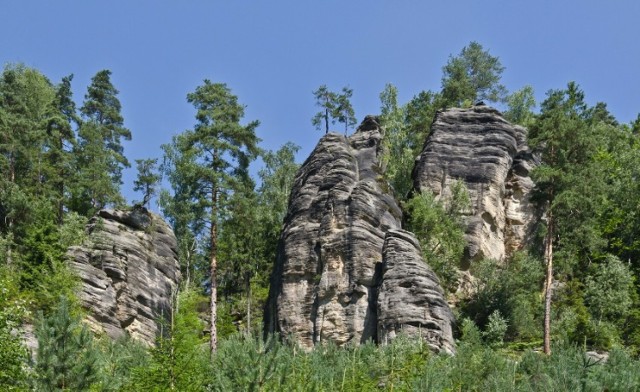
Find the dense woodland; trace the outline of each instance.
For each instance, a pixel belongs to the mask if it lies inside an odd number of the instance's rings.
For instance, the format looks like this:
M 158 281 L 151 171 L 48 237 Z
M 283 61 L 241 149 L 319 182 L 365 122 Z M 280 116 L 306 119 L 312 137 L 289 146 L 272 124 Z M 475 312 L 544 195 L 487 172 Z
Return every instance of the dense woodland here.
M 400 339 L 388 346 L 322 347 L 308 353 L 274 337 L 262 337 L 262 313 L 288 197 L 299 164 L 294 160 L 299 147 L 289 142 L 276 151 L 264 151 L 255 132 L 260 121 L 244 119 L 244 107 L 228 85 L 207 80 L 186 97 L 194 107 L 195 125 L 162 146 L 164 156 L 129 162 L 122 142 L 135 137 L 135 130 L 127 130 L 110 70 L 97 71 L 81 102 L 72 95 L 73 75 L 54 82 L 37 70 L 21 64 L 6 65 L 0 77 L 0 390 L 382 390 L 634 390 L 640 388 L 640 115 L 634 123 L 619 123 L 602 101 L 590 106 L 576 81 L 548 92 L 544 101 L 536 103 L 531 85 L 510 93 L 501 83 L 502 64 L 478 43 L 472 42 L 444 64 L 440 91 L 421 91 L 408 102 L 398 103 L 396 87 L 389 85 L 380 93 L 380 117 L 385 129 L 386 178 L 405 211 L 408 228 L 418 236 L 426 259 L 452 297 L 464 244 L 460 215 L 467 201 L 464 187 L 455 190 L 453 200 L 443 205 L 430 194 L 412 194 L 410 174 L 437 111 L 449 107 L 468 107 L 480 100 L 498 107 L 507 119 L 529 129 L 529 143 L 543 162 L 534 171 L 536 203 L 545 214 L 533 244 L 502 264 L 488 259 L 470 266 L 479 285 L 469 298 L 457 298 L 458 352 L 454 357 L 432 354 L 421 344 Z M 130 208 L 121 194 L 123 170 L 134 164 L 139 173 L 134 185 L 141 206 L 156 200 L 178 239 L 183 280 L 172 318 L 152 349 L 130 340 L 113 341 L 91 334 L 81 321 L 83 312 L 76 296 L 78 280 L 65 262 L 65 249 L 83 240 L 85 223 L 101 208 Z M 346 87 L 336 93 L 321 85 L 308 99 L 315 99 L 319 112 L 309 114 L 320 136 L 337 124 L 347 134 L 356 123 L 349 99 L 354 91 Z M 20 334 L 24 324 L 34 325 L 40 348 L 32 358 Z M 584 355 L 589 350 L 609 352 L 605 362 Z M 262 161 L 259 171 L 248 169 Z

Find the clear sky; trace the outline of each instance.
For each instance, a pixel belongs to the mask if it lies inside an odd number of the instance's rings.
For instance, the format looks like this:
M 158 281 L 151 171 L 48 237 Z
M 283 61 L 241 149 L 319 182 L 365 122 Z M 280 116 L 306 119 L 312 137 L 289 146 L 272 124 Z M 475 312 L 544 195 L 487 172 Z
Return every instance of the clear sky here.
M 397 85 L 401 104 L 424 89 L 439 90 L 443 64 L 471 41 L 478 41 L 504 64 L 503 82 L 511 92 L 527 84 L 533 85 L 539 102 L 550 88 L 563 88 L 572 79 L 581 85 L 589 103 L 604 101 L 620 122 L 630 122 L 640 111 L 640 1 L 554 0 L 550 1 L 490 0 L 479 1 L 411 0 L 216 0 L 54 1 L 0 0 L 0 64 L 22 62 L 41 71 L 55 83 L 72 72 L 75 99 L 79 106 L 92 76 L 101 69 L 112 70 L 112 82 L 119 90 L 126 125 L 132 131 L 133 140 L 125 144 L 125 154 L 131 159 L 161 157 L 160 144 L 170 142 L 171 136 L 195 125 L 194 112 L 185 97 L 206 79 L 227 84 L 246 107 L 246 121 L 261 120 L 258 130 L 264 148 L 276 149 L 289 140 L 301 146 L 299 162 L 306 158 L 322 134 L 311 126 L 310 120 L 316 110 L 311 92 L 323 83 L 336 90 L 349 85 L 354 91 L 352 102 L 358 119 L 379 112 L 379 94 L 386 82 Z M 126 172 L 123 192 L 131 200 L 135 169 Z

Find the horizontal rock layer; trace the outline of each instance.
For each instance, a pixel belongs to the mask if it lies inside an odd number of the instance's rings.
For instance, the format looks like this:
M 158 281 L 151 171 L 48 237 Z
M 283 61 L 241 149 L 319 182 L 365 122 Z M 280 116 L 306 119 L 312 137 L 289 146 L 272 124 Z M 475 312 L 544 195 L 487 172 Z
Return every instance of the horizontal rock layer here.
M 486 258 L 501 261 L 523 246 L 530 237 L 536 217 L 535 208 L 528 198 L 534 185 L 528 173 L 537 163 L 526 143 L 526 129 L 506 121 L 497 110 L 486 106 L 476 106 L 469 109 L 450 109 L 437 114 L 422 152 L 418 158 L 413 172 L 414 188 L 421 191 L 431 191 L 444 201 L 451 195 L 451 185 L 456 181 L 462 181 L 468 190 L 471 202 L 471 209 L 465 217 L 467 246 L 465 260 L 462 266 L 465 270 L 471 261 Z
M 81 279 L 80 299 L 83 307 L 87 310 L 87 322 L 95 332 L 104 333 L 114 339 L 127 333 L 132 337 L 148 344 L 153 344 L 159 331 L 158 320 L 168 317 L 170 313 L 171 297 L 180 281 L 180 272 L 177 254 L 177 241 L 170 227 L 159 217 L 142 208 L 137 208 L 131 211 L 101 210 L 90 222 L 88 226 L 89 237 L 83 245 L 70 248 L 68 254 L 72 267 L 77 271 Z

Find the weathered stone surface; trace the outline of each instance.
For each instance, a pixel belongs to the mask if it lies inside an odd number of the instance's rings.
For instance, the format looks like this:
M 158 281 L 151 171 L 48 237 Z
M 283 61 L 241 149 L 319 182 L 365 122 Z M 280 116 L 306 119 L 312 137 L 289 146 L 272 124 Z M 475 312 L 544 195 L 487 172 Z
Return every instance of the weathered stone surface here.
M 89 238 L 83 245 L 69 248 L 68 255 L 72 266 L 80 276 L 82 282 L 80 296 L 83 307 L 89 311 L 86 320 L 94 332 L 105 333 L 114 339 L 126 333 L 134 338 L 152 345 L 159 330 L 157 322 L 161 317 L 169 315 L 171 296 L 181 278 L 177 255 L 177 242 L 171 228 L 159 217 L 142 208 L 137 208 L 131 211 L 102 210 L 90 222 L 88 226 Z
M 378 320 L 377 297 L 385 234 L 391 230 L 400 228 L 402 212 L 381 175 L 380 160 L 382 134 L 375 117 L 368 117 L 351 137 L 334 134 L 324 136 L 298 173 L 291 193 L 288 211 L 280 241 L 276 264 L 272 278 L 270 296 L 265 314 L 265 330 L 292 339 L 305 347 L 329 341 L 339 345 L 351 342 L 363 343 L 368 340 L 378 341 Z M 393 302 L 389 293 L 389 303 Z
M 418 241 L 412 233 L 402 230 L 390 230 L 386 236 L 383 249 L 383 261 L 380 287 L 377 301 L 378 307 L 378 338 L 381 343 L 386 343 L 401 334 L 411 338 L 422 338 L 433 351 L 453 353 L 455 349 L 452 328 L 454 317 L 445 299 L 444 294 L 437 277 L 422 257 Z
M 487 258 L 501 261 L 523 246 L 531 236 L 536 216 L 534 205 L 528 199 L 534 184 L 528 173 L 536 164 L 536 160 L 526 144 L 526 129 L 507 122 L 496 109 L 486 106 L 476 106 L 469 109 L 450 109 L 437 114 L 422 152 L 417 159 L 413 174 L 415 190 L 430 190 L 445 201 L 451 194 L 450 187 L 455 180 L 462 180 L 468 189 L 471 202 L 471 210 L 465 218 L 467 244 L 465 261 L 461 268 L 466 269 L 471 261 Z

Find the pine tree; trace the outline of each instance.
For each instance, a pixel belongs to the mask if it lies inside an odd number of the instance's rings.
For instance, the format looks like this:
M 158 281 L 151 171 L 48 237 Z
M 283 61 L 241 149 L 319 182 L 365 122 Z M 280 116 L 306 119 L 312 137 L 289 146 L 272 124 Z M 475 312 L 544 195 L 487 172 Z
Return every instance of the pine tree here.
M 79 130 L 79 142 L 75 152 L 77 159 L 76 163 L 77 179 L 74 191 L 74 210 L 85 215 L 90 215 L 109 204 L 119 204 L 124 202 L 123 198 L 120 193 L 120 186 L 122 182 L 122 170 L 130 165 L 124 154 L 122 139 L 131 140 L 131 133 L 124 125 L 124 120 L 121 114 L 121 104 L 117 97 L 118 91 L 110 82 L 110 70 L 102 70 L 94 76 L 86 94 L 84 103 L 80 110 L 83 116 L 83 121 Z
M 69 179 L 73 177 L 73 159 L 72 150 L 76 143 L 75 133 L 73 127 L 73 123 L 77 126 L 81 123 L 76 110 L 76 105 L 72 98 L 71 82 L 73 78 L 73 74 L 63 78 L 59 85 L 56 87 L 55 106 L 55 112 L 48 124 L 47 131 L 49 142 L 47 146 L 46 158 L 49 162 L 50 168 L 48 175 L 57 200 L 57 221 L 62 225 L 65 207 L 68 205 L 67 192 L 70 188 Z
M 500 102 L 504 100 L 507 90 L 500 82 L 501 75 L 504 69 L 500 62 L 499 58 L 492 56 L 478 42 L 473 42 L 464 47 L 458 56 L 450 58 L 447 64 L 443 67 L 442 92 L 444 106 L 469 106 L 475 104 L 479 100 L 485 100 L 493 102 Z
M 326 135 L 329 131 L 329 122 L 334 125 L 336 121 L 345 124 L 345 136 L 349 128 L 355 125 L 356 121 L 353 108 L 351 104 L 350 99 L 354 91 L 347 87 L 343 87 L 342 93 L 336 93 L 329 90 L 326 85 L 322 85 L 317 90 L 313 92 L 316 103 L 321 109 L 312 119 L 312 124 L 320 131 L 324 122 Z
M 48 317 L 41 316 L 36 329 L 36 335 L 38 339 L 38 348 L 35 366 L 36 377 L 36 390 L 57 391 L 73 391 L 88 390 L 93 383 L 97 380 L 98 374 L 97 362 L 98 358 L 93 346 L 93 338 L 86 326 L 82 325 L 79 317 L 72 315 L 68 298 L 63 297 L 54 313 Z
M 174 216 L 173 219 L 188 224 L 195 237 L 208 236 L 211 317 L 210 324 L 210 347 L 212 354 L 217 348 L 217 333 L 216 329 L 217 309 L 218 242 L 220 218 L 229 202 L 229 198 L 247 172 L 249 163 L 256 157 L 259 151 L 257 145 L 259 141 L 255 134 L 255 129 L 259 124 L 258 120 L 242 126 L 240 122 L 244 115 L 244 108 L 226 85 L 205 80 L 193 93 L 188 94 L 187 99 L 197 110 L 196 116 L 197 122 L 194 128 L 174 137 L 171 144 L 162 146 L 165 151 L 165 162 L 164 169 L 173 187 L 174 193 L 173 199 L 188 207 L 189 216 Z M 177 212 L 176 203 L 172 202 L 171 212 Z
M 353 93 L 353 90 L 347 87 L 343 87 L 342 93 L 337 95 L 337 98 L 334 112 L 334 116 L 338 122 L 345 124 L 345 136 L 347 135 L 348 129 L 352 127 L 356 124 L 356 120 L 353 108 L 351 104 L 350 99 Z
M 138 170 L 137 178 L 134 182 L 134 191 L 141 191 L 143 194 L 142 205 L 148 205 L 151 199 L 156 193 L 156 189 L 161 179 L 160 175 L 157 171 L 157 159 L 137 159 L 136 161 L 137 172 Z
M 320 131 L 323 123 L 325 126 L 325 134 L 329 133 L 329 121 L 334 124 L 336 119 L 332 116 L 336 109 L 337 94 L 328 90 L 327 85 L 321 85 L 318 89 L 313 92 L 314 97 L 316 101 L 316 105 L 320 107 L 321 111 L 317 113 L 312 119 L 312 124 Z
M 531 128 L 529 134 L 529 142 L 541 155 L 542 163 L 531 173 L 536 183 L 535 199 L 545 211 L 546 219 L 546 231 L 544 241 L 544 258 L 546 267 L 545 290 L 544 353 L 551 354 L 551 304 L 553 293 L 554 263 L 557 247 L 562 250 L 563 261 L 568 262 L 590 254 L 603 246 L 604 242 L 594 230 L 592 215 L 598 208 L 598 195 L 594 190 L 599 182 L 596 168 L 593 164 L 593 159 L 600 137 L 587 122 L 587 106 L 584 101 L 584 94 L 576 83 L 570 82 L 565 90 L 554 90 L 549 92 L 546 100 L 542 103 L 540 115 Z M 587 182 L 592 189 L 580 189 Z

